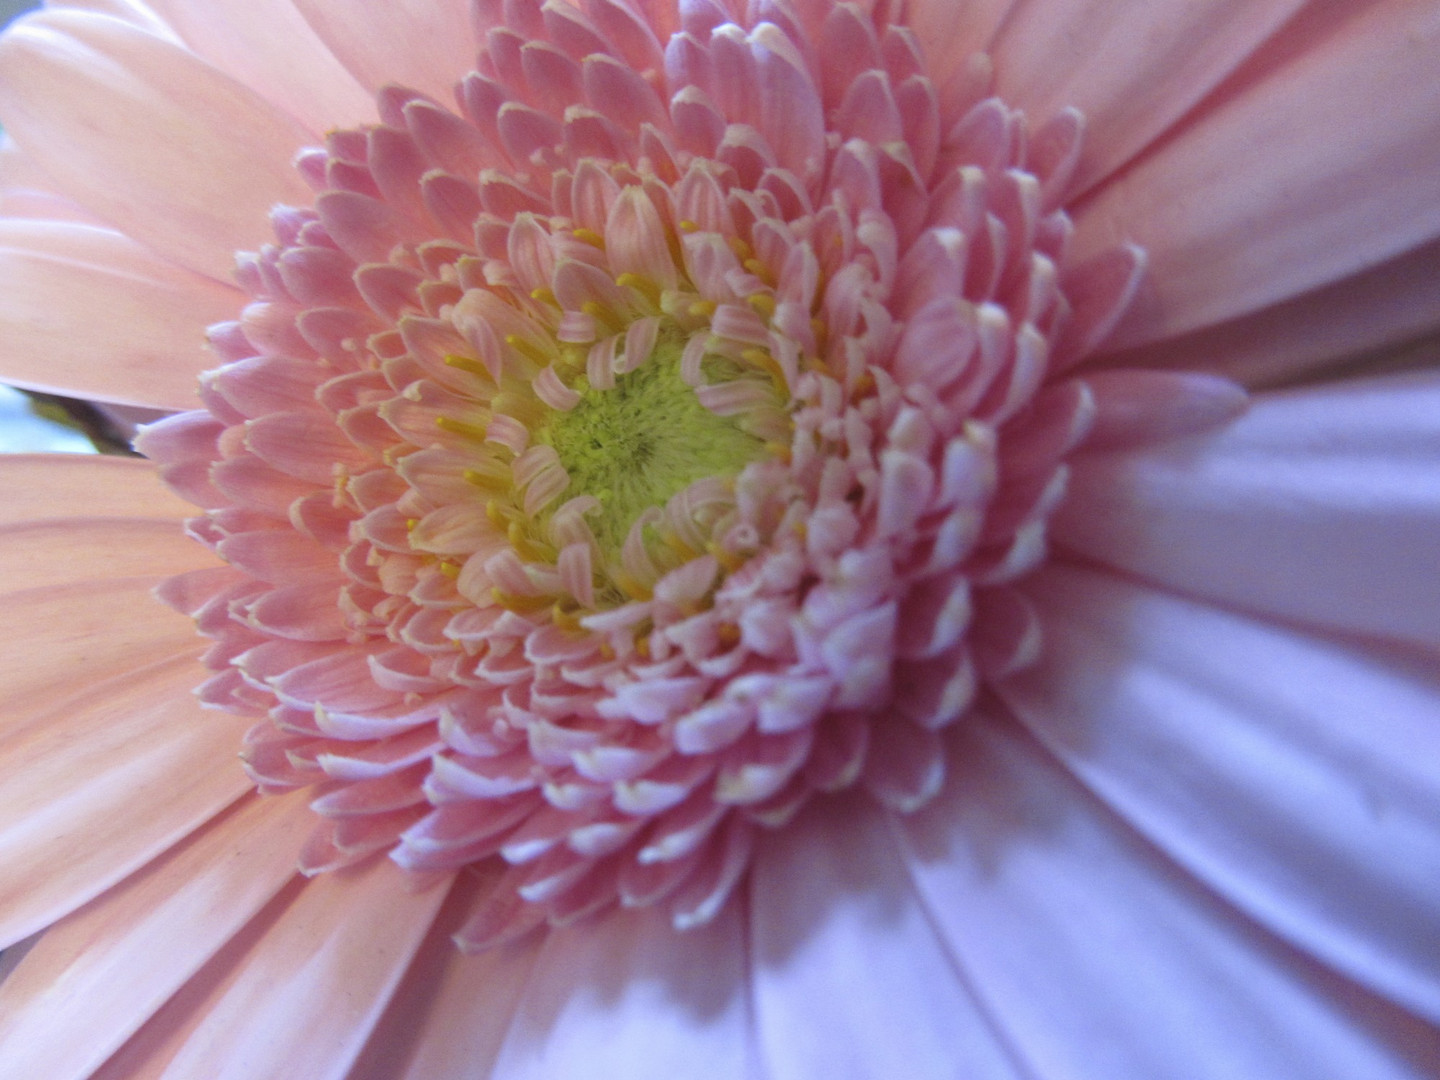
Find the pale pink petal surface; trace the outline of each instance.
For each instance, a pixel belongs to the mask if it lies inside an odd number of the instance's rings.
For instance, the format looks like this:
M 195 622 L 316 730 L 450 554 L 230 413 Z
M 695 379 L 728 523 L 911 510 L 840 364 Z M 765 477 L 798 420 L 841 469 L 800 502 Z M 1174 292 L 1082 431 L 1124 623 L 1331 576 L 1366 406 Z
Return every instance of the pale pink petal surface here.
M 1440 410 L 1435 364 L 1440 7 L 1432 1 L 924 0 L 870 11 L 820 0 L 538 3 L 527 0 L 68 0 L 20 22 L 0 39 L 0 376 L 20 385 L 181 412 L 145 431 L 146 462 L 26 457 L 0 462 L 0 946 L 46 931 L 0 986 L 0 1068 L 59 1078 L 884 1077 L 1426 1080 L 1440 1062 L 1440 794 L 1436 788 Z

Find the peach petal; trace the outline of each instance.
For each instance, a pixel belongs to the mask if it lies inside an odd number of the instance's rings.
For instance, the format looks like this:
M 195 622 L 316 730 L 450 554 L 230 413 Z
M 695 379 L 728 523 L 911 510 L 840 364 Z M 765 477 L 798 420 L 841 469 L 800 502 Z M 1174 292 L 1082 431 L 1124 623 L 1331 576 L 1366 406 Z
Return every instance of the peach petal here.
M 152 466 L 145 462 L 114 457 L 39 455 L 6 455 L 0 459 L 0 524 L 20 524 L 36 521 L 61 520 L 75 516 L 77 508 L 83 508 L 84 518 L 139 518 L 174 521 L 177 525 L 195 512 L 192 505 L 179 498 L 158 479 Z
M 215 361 L 204 349 L 204 327 L 232 315 L 243 302 L 243 293 L 166 262 L 119 233 L 78 222 L 0 221 L 0 272 L 8 283 L 0 299 L 0 320 L 8 327 L 0 348 L 0 370 L 10 382 L 31 388 L 113 402 L 168 409 L 192 408 L 197 404 L 195 381 L 199 372 Z
M 18 144 L 53 178 L 59 189 L 124 232 L 180 264 L 220 280 L 230 279 L 233 251 L 256 248 L 265 239 L 267 214 L 273 203 L 305 201 L 307 190 L 289 164 L 295 150 L 309 139 L 300 126 L 247 89 L 188 53 L 114 19 L 78 11 L 32 15 L 9 29 L 0 48 L 0 117 Z M 93 123 L 93 101 L 107 102 L 107 123 L 98 129 Z
M 281 897 L 246 928 L 108 1062 L 97 1077 L 112 1078 L 165 1074 L 231 1080 L 291 1074 L 313 1080 L 340 1080 L 358 1056 L 430 926 L 446 894 L 448 882 L 417 894 L 406 894 L 394 868 L 381 859 L 323 876 Z M 253 1033 L 264 1030 L 268 1036 L 257 1041 Z
M 183 658 L 88 688 L 0 742 L 0 908 L 5 912 L 0 937 L 7 944 L 23 938 L 78 907 L 148 862 L 240 796 L 250 785 L 231 757 L 247 720 L 202 715 L 189 693 L 198 673 L 193 660 Z M 133 793 L 141 787 L 164 793 L 137 812 Z
M 45 932 L 43 946 L 30 951 L 27 963 L 0 987 L 0 1042 L 8 1068 L 54 1080 L 78 1080 L 89 1075 L 295 875 L 295 852 L 310 820 L 301 806 L 283 800 L 251 798 L 208 824 L 194 836 Z M 74 1037 L 83 1027 L 85 1039 Z

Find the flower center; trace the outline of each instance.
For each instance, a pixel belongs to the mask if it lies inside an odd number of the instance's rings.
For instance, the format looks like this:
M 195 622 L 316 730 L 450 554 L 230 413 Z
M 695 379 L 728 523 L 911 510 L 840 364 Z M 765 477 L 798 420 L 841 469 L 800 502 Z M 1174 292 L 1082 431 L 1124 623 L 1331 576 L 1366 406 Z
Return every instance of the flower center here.
M 590 526 L 602 550 L 614 561 L 633 523 L 647 508 L 660 507 L 691 484 L 706 477 L 733 478 L 748 463 L 765 455 L 765 441 L 745 431 L 735 417 L 720 416 L 704 407 L 680 374 L 681 343 L 664 334 L 640 366 L 619 376 L 609 389 L 594 388 L 583 374 L 570 386 L 580 398 L 570 411 L 552 413 L 533 435 L 535 442 L 553 447 L 571 481 L 560 499 L 591 495 L 601 504 L 589 517 Z

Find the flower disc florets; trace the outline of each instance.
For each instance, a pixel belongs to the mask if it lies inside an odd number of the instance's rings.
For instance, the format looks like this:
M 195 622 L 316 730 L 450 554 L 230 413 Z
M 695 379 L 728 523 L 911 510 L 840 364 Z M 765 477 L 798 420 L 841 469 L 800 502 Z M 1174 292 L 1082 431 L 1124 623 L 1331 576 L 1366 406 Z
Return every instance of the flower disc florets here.
M 672 27 L 616 0 L 572 6 L 514 0 L 482 20 L 480 65 L 458 88 L 459 113 L 402 88 L 381 92 L 379 126 L 335 133 L 299 165 L 318 193 L 313 208 L 275 211 L 276 244 L 242 261 L 239 277 L 255 302 L 211 338 L 224 363 L 203 384 L 207 408 L 152 428 L 145 447 L 207 512 L 194 528 L 232 567 L 175 579 L 169 593 L 214 638 L 205 701 L 261 715 L 244 757 L 265 791 L 310 786 L 320 822 L 303 859 L 313 872 L 383 851 L 417 874 L 475 864 L 506 867 L 461 941 L 478 946 L 546 919 L 560 924 L 606 904 L 668 902 L 679 926 L 710 918 L 744 871 L 756 826 L 781 826 L 813 795 L 862 783 L 889 805 L 911 811 L 936 793 L 944 773 L 939 731 L 965 714 L 980 680 L 1014 671 L 1040 644 L 1028 603 L 1007 585 L 1043 558 L 1045 520 L 1064 492 L 1064 455 L 1083 437 L 1092 406 L 1085 387 L 1056 377 L 1108 330 L 1135 286 L 1139 254 L 1122 249 L 1079 271 L 1065 268 L 1068 220 L 1058 206 L 1079 153 L 1080 117 L 1065 112 L 1033 136 L 974 72 L 937 82 L 909 28 L 858 8 L 759 3 L 744 17 L 717 4 L 688 4 Z

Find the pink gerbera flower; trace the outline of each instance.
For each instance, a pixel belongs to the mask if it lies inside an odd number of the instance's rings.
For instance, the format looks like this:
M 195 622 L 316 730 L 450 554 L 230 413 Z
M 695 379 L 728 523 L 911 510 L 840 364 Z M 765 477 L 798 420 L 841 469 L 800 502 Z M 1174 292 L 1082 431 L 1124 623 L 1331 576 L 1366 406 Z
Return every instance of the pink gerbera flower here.
M 143 463 L 35 458 L 8 461 L 0 560 L 14 568 L 0 690 L 0 941 L 40 937 L 0 989 L 0 1060 L 23 1076 L 1426 1076 L 1440 1063 L 1436 690 L 1437 381 L 1430 363 L 1440 245 L 1440 7 L 1428 0 L 848 4 L 517 0 L 370 5 L 354 0 L 56 3 L 0 38 L 2 371 L 14 383 L 171 412 L 138 439 L 176 499 Z

